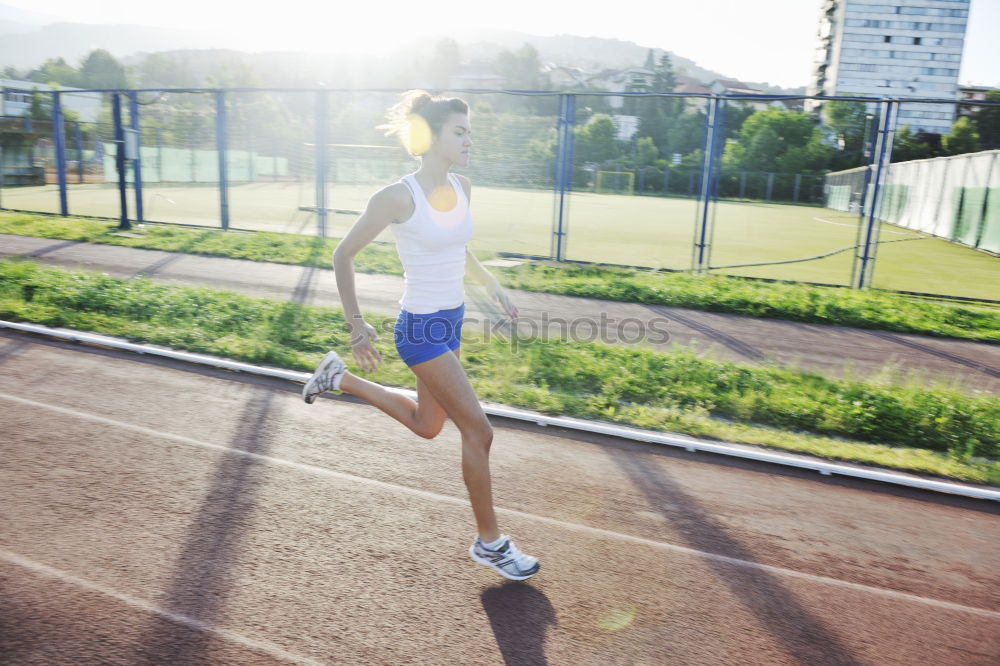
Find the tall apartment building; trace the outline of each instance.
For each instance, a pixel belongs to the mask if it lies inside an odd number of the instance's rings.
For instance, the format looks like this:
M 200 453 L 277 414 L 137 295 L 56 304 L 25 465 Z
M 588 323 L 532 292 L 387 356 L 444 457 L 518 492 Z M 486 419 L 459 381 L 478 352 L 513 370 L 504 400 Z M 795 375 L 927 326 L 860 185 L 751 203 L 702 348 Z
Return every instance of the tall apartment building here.
M 937 98 L 953 100 L 958 99 L 958 78 L 964 43 L 970 0 L 822 0 L 819 39 L 809 94 L 832 95 L 846 94 L 900 98 Z M 955 117 L 954 105 L 909 103 L 900 105 L 899 125 L 910 125 L 912 130 L 947 134 Z

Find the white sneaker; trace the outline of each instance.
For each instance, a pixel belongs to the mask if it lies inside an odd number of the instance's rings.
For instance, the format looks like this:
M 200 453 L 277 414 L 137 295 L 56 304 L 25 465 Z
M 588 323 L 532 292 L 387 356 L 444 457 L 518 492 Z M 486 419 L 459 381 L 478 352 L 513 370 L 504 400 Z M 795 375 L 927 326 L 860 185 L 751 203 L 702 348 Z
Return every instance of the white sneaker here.
M 474 561 L 493 568 L 506 578 L 513 580 L 523 580 L 529 578 L 537 573 L 540 567 L 537 558 L 522 553 L 513 543 L 508 535 L 500 535 L 504 542 L 495 550 L 487 549 L 478 535 L 469 550 L 470 556 Z
M 334 387 L 335 382 L 346 370 L 346 366 L 335 351 L 330 351 L 324 357 L 302 390 L 302 397 L 306 403 L 312 404 L 318 396 Z

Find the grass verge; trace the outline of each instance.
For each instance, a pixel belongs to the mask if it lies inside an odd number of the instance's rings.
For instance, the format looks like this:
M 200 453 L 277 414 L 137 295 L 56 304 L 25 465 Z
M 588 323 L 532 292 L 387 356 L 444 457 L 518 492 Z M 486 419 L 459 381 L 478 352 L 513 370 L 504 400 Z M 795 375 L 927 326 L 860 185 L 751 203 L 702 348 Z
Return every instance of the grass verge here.
M 553 265 L 529 262 L 516 267 L 494 269 L 503 286 L 524 290 L 731 313 L 786 320 L 924 334 L 986 342 L 1000 343 L 1000 310 L 920 300 L 886 292 L 763 282 L 723 276 L 696 276 L 684 273 L 661 273 L 600 266 Z M 116 236 L 117 227 L 106 222 L 20 213 L 0 212 L 0 233 L 4 233 L 262 261 L 329 268 L 337 240 L 270 232 L 226 232 L 214 229 L 201 230 L 169 225 L 146 225 L 132 232 L 140 238 Z M 371 244 L 354 259 L 357 271 L 402 275 L 402 269 L 393 245 Z
M 810 373 L 701 359 L 683 347 L 668 353 L 590 343 L 482 336 L 468 332 L 463 337 L 463 362 L 481 399 L 542 411 L 806 453 L 832 459 L 875 465 L 1000 486 L 1000 397 L 967 394 L 945 387 L 834 380 Z M 0 260 L 0 318 L 79 329 L 256 363 L 309 371 L 329 348 L 349 348 L 341 310 L 251 298 L 230 292 L 155 283 L 147 279 L 121 280 L 90 272 L 57 269 L 26 260 Z M 379 383 L 414 387 L 414 378 L 392 350 L 391 318 L 374 316 L 369 321 L 384 333 L 378 345 L 387 361 L 371 378 Z

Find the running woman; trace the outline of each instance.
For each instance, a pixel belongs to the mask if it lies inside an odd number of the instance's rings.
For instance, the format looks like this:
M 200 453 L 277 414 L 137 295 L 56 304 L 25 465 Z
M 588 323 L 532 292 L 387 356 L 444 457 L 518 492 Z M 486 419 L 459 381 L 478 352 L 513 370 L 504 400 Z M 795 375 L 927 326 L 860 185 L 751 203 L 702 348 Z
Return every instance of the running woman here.
M 386 135 L 395 134 L 420 164 L 417 170 L 373 194 L 361 216 L 335 250 L 333 258 L 337 286 L 350 331 L 354 360 L 363 372 L 374 371 L 383 360 L 372 342 L 380 338 L 361 313 L 355 288 L 353 257 L 387 227 L 392 230 L 404 272 L 404 291 L 394 329 L 394 342 L 399 355 L 416 377 L 417 402 L 349 372 L 335 351 L 328 352 L 302 390 L 307 404 L 327 390 L 348 392 L 383 410 L 423 438 L 435 438 L 448 416 L 461 432 L 463 476 L 479 532 L 468 552 L 474 561 L 492 567 L 507 579 L 524 580 L 539 572 L 538 559 L 522 553 L 498 527 L 492 502 L 489 454 L 494 432 L 460 363 L 460 336 L 464 310 L 464 275 L 468 274 L 483 284 L 513 322 L 519 313 L 500 285 L 467 248 L 473 225 L 469 204 L 472 184 L 466 176 L 450 173 L 451 167 L 470 165 L 471 128 L 468 104 L 459 98 L 433 97 L 421 89 L 407 92 L 387 113 Z

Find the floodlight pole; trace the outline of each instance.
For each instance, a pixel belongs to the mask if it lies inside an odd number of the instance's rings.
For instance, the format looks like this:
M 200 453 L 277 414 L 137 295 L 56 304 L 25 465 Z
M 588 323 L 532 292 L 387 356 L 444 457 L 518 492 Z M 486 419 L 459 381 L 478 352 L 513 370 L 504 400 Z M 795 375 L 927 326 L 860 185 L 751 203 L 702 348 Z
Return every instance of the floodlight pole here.
M 866 119 L 864 131 L 864 145 L 863 152 L 866 162 L 860 197 L 858 204 L 858 222 L 855 243 L 855 250 L 852 254 L 852 265 L 849 283 L 853 285 L 858 269 L 860 257 L 857 249 L 862 243 L 862 237 L 865 232 L 864 220 L 866 216 L 869 201 L 869 188 L 871 184 L 872 174 L 878 156 L 877 151 L 878 132 L 883 114 L 883 110 L 880 103 L 877 113 L 877 120 L 870 113 L 866 114 Z M 847 207 L 850 209 L 850 198 Z
M 574 132 L 573 128 L 575 116 L 575 95 L 566 94 L 560 96 L 560 115 L 558 121 L 559 128 L 558 135 L 559 142 L 555 168 L 555 179 L 558 192 L 552 243 L 550 253 L 558 262 L 564 260 L 566 247 L 566 234 L 564 230 L 567 207 L 566 195 L 571 189 Z
M 870 201 L 868 202 L 867 219 L 863 235 L 857 273 L 854 282 L 855 287 L 861 289 L 870 287 L 874 266 L 880 220 L 878 216 L 884 182 L 888 175 L 896 120 L 893 114 L 897 101 L 889 99 L 885 103 L 885 111 L 881 115 L 878 133 L 876 168 Z
M 223 230 L 229 230 L 229 215 L 228 192 L 226 146 L 227 126 L 225 92 L 218 89 L 215 93 L 216 101 L 216 139 L 218 162 L 220 198 L 220 217 Z
M 141 141 L 139 117 L 139 110 L 137 94 L 134 90 L 128 91 L 129 101 L 130 121 L 131 129 L 134 130 L 136 139 L 136 152 L 132 162 L 134 183 L 134 190 L 137 221 L 141 224 L 144 220 L 143 191 L 143 184 L 141 172 Z
M 126 184 L 125 143 L 124 129 L 122 124 L 121 97 L 119 92 L 113 92 L 112 97 L 112 104 L 116 151 L 116 168 L 118 176 L 118 183 L 120 206 L 120 216 L 119 229 L 126 230 L 131 228 L 128 216 L 128 210 Z
M 315 156 L 316 170 L 316 204 L 318 231 L 318 235 L 324 239 L 327 235 L 327 223 L 328 219 L 326 178 L 327 174 L 327 151 L 328 137 L 327 126 L 329 95 L 327 90 L 318 90 L 316 98 L 316 113 L 315 118 L 316 130 L 315 134 L 316 150 Z
M 68 216 L 67 186 L 65 150 L 65 138 L 61 97 L 61 92 L 55 90 L 52 94 L 53 100 L 52 119 L 56 158 L 56 167 L 59 190 L 60 212 L 63 217 Z
M 702 205 L 695 231 L 695 238 L 692 261 L 692 270 L 696 273 L 701 273 L 705 269 L 707 245 L 706 241 L 709 211 L 711 207 L 711 197 L 713 182 L 712 176 L 714 165 L 715 141 L 715 134 L 720 98 L 716 96 L 711 99 L 706 120 L 705 140 L 704 145 L 701 185 L 699 197 Z

